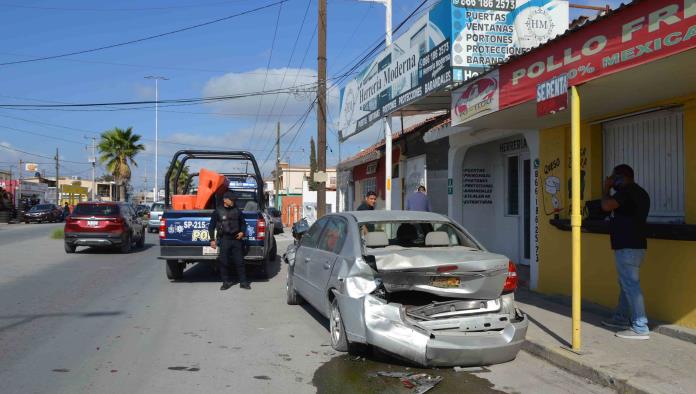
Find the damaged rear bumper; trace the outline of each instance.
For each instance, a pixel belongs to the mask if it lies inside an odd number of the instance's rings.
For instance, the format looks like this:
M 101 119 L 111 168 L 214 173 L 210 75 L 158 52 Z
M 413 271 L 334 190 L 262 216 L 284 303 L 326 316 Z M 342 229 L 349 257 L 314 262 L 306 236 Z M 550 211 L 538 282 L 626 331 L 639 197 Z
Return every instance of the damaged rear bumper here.
M 525 339 L 528 323 L 526 316 L 511 306 L 508 314 L 489 313 L 435 321 L 417 321 L 405 315 L 404 308 L 401 304 L 388 303 L 381 299 L 370 295 L 357 299 L 339 295 L 340 310 L 352 310 L 353 317 L 358 309 L 362 309 L 363 318 L 351 324 L 344 320 L 349 340 L 371 344 L 397 356 L 426 367 L 445 366 L 476 366 L 502 363 L 513 360 L 519 351 Z

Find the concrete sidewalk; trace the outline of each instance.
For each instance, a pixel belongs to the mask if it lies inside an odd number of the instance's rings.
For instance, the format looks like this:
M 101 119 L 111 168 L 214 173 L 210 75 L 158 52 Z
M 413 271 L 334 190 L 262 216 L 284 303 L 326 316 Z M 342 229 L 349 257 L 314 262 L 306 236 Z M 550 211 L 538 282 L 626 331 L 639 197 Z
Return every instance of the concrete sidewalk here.
M 516 294 L 518 306 L 527 314 L 530 322 L 524 350 L 591 381 L 613 388 L 622 393 L 696 393 L 696 344 L 674 338 L 652 331 L 650 340 L 645 341 L 620 339 L 614 336 L 615 331 L 604 327 L 600 323 L 604 316 L 583 310 L 582 319 L 582 354 L 579 355 L 563 348 L 569 346 L 571 338 L 571 309 L 567 306 L 550 300 L 536 293 L 521 290 Z

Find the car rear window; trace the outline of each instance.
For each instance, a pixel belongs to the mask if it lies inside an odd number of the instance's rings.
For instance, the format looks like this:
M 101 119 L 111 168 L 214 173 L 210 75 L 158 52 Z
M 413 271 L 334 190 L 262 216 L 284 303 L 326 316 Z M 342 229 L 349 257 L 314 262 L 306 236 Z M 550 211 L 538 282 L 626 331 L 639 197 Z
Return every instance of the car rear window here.
M 75 208 L 73 214 L 76 215 L 104 216 L 113 216 L 118 215 L 120 211 L 118 205 L 102 204 L 78 204 Z
M 160 203 L 157 203 L 152 205 L 151 211 L 163 211 L 164 209 L 164 205 Z

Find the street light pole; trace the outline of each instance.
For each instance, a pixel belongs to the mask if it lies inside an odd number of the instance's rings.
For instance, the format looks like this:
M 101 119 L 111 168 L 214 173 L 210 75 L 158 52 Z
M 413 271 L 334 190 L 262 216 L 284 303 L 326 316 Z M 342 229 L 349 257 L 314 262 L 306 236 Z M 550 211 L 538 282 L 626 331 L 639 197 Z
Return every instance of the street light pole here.
M 391 202 L 392 161 L 392 133 L 391 116 L 386 116 L 384 119 L 385 145 L 385 210 L 391 210 Z M 359 1 L 379 3 L 385 6 L 385 49 L 388 50 L 392 43 L 392 0 L 361 0 Z
M 147 76 L 144 78 L 156 81 L 155 82 L 155 91 L 156 95 L 155 102 L 155 167 L 153 195 L 153 202 L 156 202 L 158 198 L 158 133 L 158 118 L 159 96 L 158 82 L 161 80 L 168 80 L 168 78 L 161 76 Z

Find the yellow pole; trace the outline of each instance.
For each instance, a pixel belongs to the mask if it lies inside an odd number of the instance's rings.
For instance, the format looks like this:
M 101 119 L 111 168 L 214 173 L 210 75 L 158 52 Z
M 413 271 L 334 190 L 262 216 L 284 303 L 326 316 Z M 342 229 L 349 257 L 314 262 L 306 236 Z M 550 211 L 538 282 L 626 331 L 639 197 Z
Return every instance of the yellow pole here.
M 571 216 L 572 238 L 572 350 L 579 351 L 581 347 L 581 229 L 582 219 L 580 205 L 580 169 L 580 99 L 576 86 L 571 86 L 571 162 L 572 194 L 571 199 L 572 209 Z

